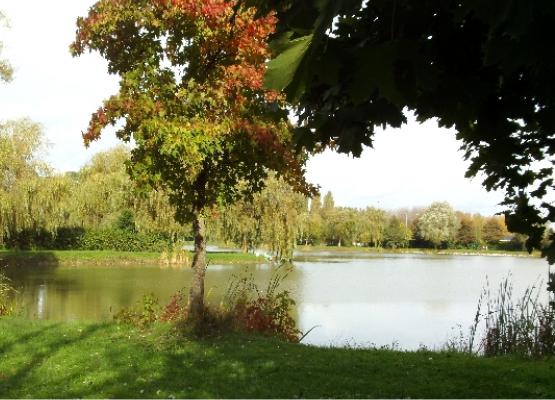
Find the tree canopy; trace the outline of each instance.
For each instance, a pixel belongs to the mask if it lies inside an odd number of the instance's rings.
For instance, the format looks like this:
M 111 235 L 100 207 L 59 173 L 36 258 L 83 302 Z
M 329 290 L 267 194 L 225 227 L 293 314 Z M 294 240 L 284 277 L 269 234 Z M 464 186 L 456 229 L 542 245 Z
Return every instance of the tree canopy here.
M 436 248 L 443 242 L 454 242 L 460 225 L 456 215 L 454 211 L 448 203 L 444 202 L 437 202 L 430 205 L 420 217 L 418 221 L 419 234 L 425 239 L 431 242 Z
M 6 82 L 12 80 L 13 70 L 10 64 L 7 60 L 0 58 L 0 81 L 4 81 Z M 6 19 L 6 18 L 2 12 L 0 10 L 0 26 L 5 23 Z M 1 54 L 3 46 L 3 44 L 1 40 L 0 41 L 0 54 Z
M 340 151 L 360 155 L 364 145 L 371 146 L 376 126 L 398 127 L 406 121 L 404 110 L 412 110 L 420 122 L 435 117 L 441 127 L 455 127 L 470 165 L 466 176 L 471 177 L 484 172 L 486 189 L 504 189 L 507 221 L 511 230 L 528 234 L 528 249 L 539 248 L 545 223 L 555 221 L 555 207 L 544 199 L 553 187 L 553 158 L 555 146 L 555 44 L 552 39 L 552 28 L 555 21 L 555 3 L 549 0 L 478 1 L 474 0 L 312 0 L 244 0 L 259 6 L 279 10 L 279 30 L 274 42 L 275 55 L 266 78 L 267 87 L 286 90 L 289 99 L 295 102 L 300 126 L 297 131 L 297 142 L 309 148 L 331 145 Z M 550 262 L 555 261 L 555 246 L 547 250 Z
M 93 115 L 84 139 L 87 144 L 98 138 L 105 127 L 123 120 L 123 125 L 116 133 L 121 140 L 135 142 L 128 168 L 133 180 L 142 186 L 163 189 L 176 209 L 176 219 L 182 223 L 192 221 L 195 229 L 196 254 L 194 262 L 195 276 L 191 289 L 192 312 L 196 314 L 202 310 L 204 272 L 206 267 L 204 258 L 206 242 L 204 220 L 206 210 L 215 205 L 229 203 L 260 191 L 270 169 L 274 171 L 300 192 L 311 193 L 314 189 L 304 181 L 303 154 L 292 145 L 292 135 L 285 102 L 277 91 L 264 89 L 263 83 L 269 51 L 267 41 L 274 31 L 277 20 L 273 12 L 257 16 L 255 8 L 237 5 L 234 1 L 214 0 L 199 1 L 177 0 L 100 0 L 92 6 L 87 17 L 79 19 L 76 39 L 71 48 L 74 55 L 80 55 L 87 50 L 98 51 L 108 62 L 109 71 L 121 77 L 119 93 L 106 100 L 101 108 Z

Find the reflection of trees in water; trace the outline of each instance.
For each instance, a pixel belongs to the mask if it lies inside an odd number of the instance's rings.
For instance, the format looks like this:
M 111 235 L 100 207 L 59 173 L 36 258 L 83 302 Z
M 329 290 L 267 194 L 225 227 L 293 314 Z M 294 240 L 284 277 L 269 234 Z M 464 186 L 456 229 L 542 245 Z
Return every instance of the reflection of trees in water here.
M 165 269 L 141 266 L 137 267 L 124 266 L 120 267 L 104 267 L 82 267 L 56 268 L 46 267 L 24 268 L 13 271 L 9 275 L 18 291 L 16 300 L 28 318 L 59 320 L 110 320 L 113 314 L 123 308 L 132 306 L 146 294 L 153 293 L 159 300 L 161 304 L 166 304 L 174 294 L 190 281 L 191 269 Z M 208 266 L 207 277 L 207 286 L 208 302 L 219 306 L 232 279 L 251 274 L 260 290 L 265 290 L 270 280 L 275 274 L 284 271 L 268 265 L 232 266 Z M 298 299 L 300 272 L 292 268 L 279 290 L 289 290 L 294 299 Z M 293 316 L 298 320 L 298 312 L 295 308 Z

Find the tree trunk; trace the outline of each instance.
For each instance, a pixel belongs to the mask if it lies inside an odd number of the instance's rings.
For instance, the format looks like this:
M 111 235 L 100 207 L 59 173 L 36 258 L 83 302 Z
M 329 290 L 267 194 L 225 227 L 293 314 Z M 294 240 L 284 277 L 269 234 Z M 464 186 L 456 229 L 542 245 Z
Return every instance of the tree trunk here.
M 201 318 L 204 312 L 204 284 L 206 268 L 206 255 L 205 216 L 198 212 L 193 222 L 193 229 L 195 240 L 195 244 L 193 262 L 192 264 L 193 274 L 190 291 L 189 308 L 189 316 L 195 319 Z

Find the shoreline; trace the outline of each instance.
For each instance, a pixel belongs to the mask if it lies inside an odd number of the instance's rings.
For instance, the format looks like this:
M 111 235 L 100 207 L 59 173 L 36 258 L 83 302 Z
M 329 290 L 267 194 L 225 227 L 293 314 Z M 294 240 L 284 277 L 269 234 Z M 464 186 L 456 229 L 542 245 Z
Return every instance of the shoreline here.
M 488 250 L 454 249 L 442 249 L 440 250 L 415 248 L 401 249 L 370 248 L 366 247 L 350 247 L 318 246 L 314 247 L 300 246 L 295 249 L 295 256 L 301 256 L 305 257 L 318 252 L 325 252 L 341 254 L 341 253 L 380 254 L 388 255 L 392 254 L 427 255 L 447 255 L 470 256 L 508 257 L 531 258 L 541 258 L 540 252 L 536 251 L 531 254 L 525 251 Z
M 181 268 L 190 264 L 193 254 L 189 251 L 171 254 L 152 252 L 122 252 L 107 250 L 80 251 L 72 250 L 40 250 L 26 251 L 0 250 L 0 266 L 19 266 L 33 264 L 43 266 L 72 265 L 97 265 L 111 263 L 122 265 L 137 264 L 145 265 L 150 264 L 165 266 L 169 268 Z M 532 253 L 491 250 L 487 251 L 479 250 L 455 249 L 442 250 L 420 249 L 383 249 L 351 247 L 303 247 L 296 247 L 293 262 L 300 261 L 306 258 L 314 258 L 321 257 L 321 253 L 344 255 L 351 253 L 358 255 L 403 255 L 444 256 L 466 256 L 536 258 L 542 257 L 539 252 Z M 224 251 L 208 252 L 207 257 L 209 264 L 229 265 L 240 264 L 264 264 L 269 262 L 264 256 L 221 249 Z
M 122 265 L 133 264 L 151 264 L 180 268 L 189 265 L 193 254 L 189 252 L 182 252 L 176 255 L 153 252 L 122 252 L 106 250 L 90 251 L 58 250 L 18 251 L 0 250 L 0 267 L 5 265 L 12 266 L 19 266 L 33 264 L 43 266 L 74 265 L 95 265 L 111 263 Z M 257 264 L 267 262 L 264 258 L 249 254 L 226 252 L 208 252 L 207 257 L 208 263 L 225 265 L 234 264 Z

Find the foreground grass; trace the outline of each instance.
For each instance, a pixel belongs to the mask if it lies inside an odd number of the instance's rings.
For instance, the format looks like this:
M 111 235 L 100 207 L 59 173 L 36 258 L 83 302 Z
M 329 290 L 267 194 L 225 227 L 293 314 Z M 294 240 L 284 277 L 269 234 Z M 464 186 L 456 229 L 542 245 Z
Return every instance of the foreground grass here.
M 0 250 L 0 266 L 4 264 L 11 265 L 28 265 L 32 264 L 51 265 L 86 264 L 100 264 L 111 263 L 128 264 L 132 263 L 141 264 L 149 264 L 161 262 L 163 254 L 154 252 L 129 252 L 107 251 L 60 251 L 56 250 L 50 251 L 16 251 Z M 211 264 L 255 263 L 264 262 L 264 259 L 251 254 L 233 253 L 218 253 L 208 253 L 208 259 Z M 185 252 L 187 257 L 182 261 L 186 263 L 192 259 L 192 253 Z
M 461 354 L 317 348 L 287 343 L 274 339 L 252 336 L 230 335 L 209 339 L 175 338 L 169 326 L 160 325 L 146 331 L 113 324 L 57 324 L 0 318 L 0 397 L 65 398 L 69 397 L 124 398 L 182 398 L 275 398 L 314 397 L 351 398 L 356 397 L 411 398 L 522 398 L 555 397 L 555 360 L 534 361 L 512 358 L 479 358 Z

